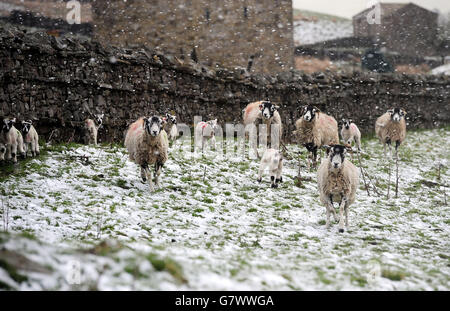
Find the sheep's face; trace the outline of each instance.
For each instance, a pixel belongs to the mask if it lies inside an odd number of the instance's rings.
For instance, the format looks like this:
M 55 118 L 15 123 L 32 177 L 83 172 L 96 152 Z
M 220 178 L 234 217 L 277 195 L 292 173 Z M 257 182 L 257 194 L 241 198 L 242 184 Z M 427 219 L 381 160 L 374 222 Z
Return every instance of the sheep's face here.
M 350 127 L 350 125 L 352 121 L 348 119 L 342 119 L 342 124 L 343 128 L 344 128 L 348 130 Z
M 24 135 L 28 134 L 28 133 L 30 130 L 32 125 L 32 121 L 30 120 L 26 121 L 22 121 L 22 132 Z
M 208 121 L 205 123 L 208 123 L 214 131 L 218 126 L 217 121 L 217 119 L 215 119 L 213 120 Z
M 6 150 L 6 146 L 4 144 L 0 143 L 0 161 L 4 161 L 5 157 Z
M 155 137 L 159 135 L 165 122 L 164 123 L 163 119 L 157 116 L 154 116 L 150 118 L 144 118 L 144 128 L 148 134 Z
M 405 109 L 395 108 L 393 109 L 388 110 L 388 112 L 390 115 L 392 121 L 395 122 L 400 122 L 402 118 L 404 118 L 406 114 Z
M 320 112 L 318 108 L 314 106 L 308 105 L 310 106 L 308 106 L 304 108 L 304 112 L 303 117 L 305 121 L 310 122 L 315 118 L 316 114 Z
M 95 118 L 97 125 L 101 125 L 103 120 L 104 114 L 97 114 L 99 115 L 95 115 Z
M 10 131 L 10 130 L 13 126 L 16 120 L 15 118 L 10 120 L 7 119 L 3 119 L 2 126 L 1 132 L 2 130 L 2 132 L 6 132 L 6 133 Z
M 175 115 L 171 115 L 167 113 L 166 114 L 166 120 L 169 121 L 174 124 L 177 124 L 177 120 Z
M 264 119 L 271 119 L 269 118 L 273 117 L 274 113 L 280 107 L 273 104 L 269 101 L 263 101 L 259 106 L 259 108 Z
M 339 170 L 342 166 L 343 163 L 345 159 L 346 150 L 345 146 L 339 145 L 334 145 L 329 149 L 328 154 L 331 166 L 332 169 Z

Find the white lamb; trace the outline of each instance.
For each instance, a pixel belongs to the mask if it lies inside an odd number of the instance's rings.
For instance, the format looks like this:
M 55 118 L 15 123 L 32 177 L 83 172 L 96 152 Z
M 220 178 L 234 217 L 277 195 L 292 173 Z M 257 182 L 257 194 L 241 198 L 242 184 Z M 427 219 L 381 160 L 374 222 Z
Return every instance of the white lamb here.
M 348 231 L 348 211 L 349 207 L 355 200 L 357 188 L 359 184 L 359 175 L 357 167 L 350 162 L 349 160 L 345 159 L 346 147 L 341 145 L 336 145 L 329 147 L 328 156 L 324 159 L 319 167 L 317 175 L 318 181 L 318 187 L 320 194 L 320 200 L 327 210 L 327 214 L 326 227 L 329 228 L 330 222 L 330 213 L 332 212 L 336 221 L 338 221 L 334 207 L 332 202 L 340 202 L 340 206 L 339 211 L 340 215 L 339 224 L 339 232 L 344 232 L 344 225 L 343 214 L 345 209 L 345 224 Z
M 203 152 L 207 141 L 210 140 L 210 144 L 212 145 L 214 149 L 216 148 L 215 131 L 218 126 L 217 122 L 217 118 L 206 122 L 202 121 L 197 124 L 195 128 L 195 138 L 197 142 L 197 144 L 201 143 L 201 147 L 202 151 Z
M 97 141 L 98 131 L 101 128 L 103 120 L 104 114 L 99 114 L 101 115 L 95 115 L 95 121 L 91 119 L 86 119 L 85 122 L 85 128 L 87 132 L 88 142 L 88 144 L 93 144 L 97 145 Z
M 125 145 L 129 154 L 129 159 L 137 164 L 141 166 L 141 176 L 144 182 L 148 181 L 151 193 L 154 191 L 152 172 L 149 168 L 149 165 L 155 164 L 155 180 L 156 186 L 160 187 L 159 176 L 161 173 L 161 169 L 168 158 L 168 141 L 167 134 L 163 128 L 164 122 L 162 118 L 158 116 L 154 116 L 149 118 L 144 117 L 139 119 L 130 125 L 125 138 Z
M 22 121 L 22 133 L 24 138 L 25 156 L 27 155 L 28 151 L 30 151 L 33 157 L 40 154 L 39 143 L 39 138 L 36 130 L 32 124 L 32 123 L 31 119 L 27 121 Z
M 258 174 L 258 181 L 261 182 L 262 180 L 262 175 L 265 169 L 269 167 L 269 171 L 271 180 L 271 188 L 278 188 L 278 183 L 282 182 L 282 178 L 283 160 L 282 154 L 277 150 L 272 148 L 270 148 L 265 151 L 260 163 L 260 166 Z
M 359 129 L 356 125 L 356 124 L 351 121 L 353 120 L 343 119 L 342 118 L 342 122 L 341 137 L 344 143 L 349 145 L 351 146 L 353 141 L 358 149 L 358 151 L 361 151 L 361 134 Z
M 11 119 L 3 119 L 2 126 L 0 133 L 0 142 L 6 146 L 6 159 L 11 160 L 15 163 L 17 163 L 17 152 L 20 152 L 23 158 L 25 155 L 22 133 L 13 126 L 16 121 L 16 118 Z

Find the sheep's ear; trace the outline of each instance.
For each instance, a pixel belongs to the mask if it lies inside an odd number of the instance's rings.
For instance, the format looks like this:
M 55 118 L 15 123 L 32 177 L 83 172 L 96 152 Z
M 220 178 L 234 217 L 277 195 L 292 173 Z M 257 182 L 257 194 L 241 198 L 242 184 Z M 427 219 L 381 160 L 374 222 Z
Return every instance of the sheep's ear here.
M 403 107 L 400 111 L 401 111 L 403 115 L 406 115 L 407 113 L 405 109 L 404 111 Z
M 391 109 L 387 110 L 387 113 L 392 114 L 394 113 L 394 109 Z
M 16 118 L 14 118 L 9 121 L 12 123 L 16 123 Z
M 280 107 L 281 106 L 276 105 L 274 106 L 277 111 Z
M 314 111 L 318 113 L 321 112 L 320 109 L 315 106 L 313 108 L 316 110 Z
M 33 124 L 32 120 L 28 119 L 30 120 L 27 120 L 28 123 Z
M 262 110 L 264 106 L 263 104 L 259 104 L 259 109 Z

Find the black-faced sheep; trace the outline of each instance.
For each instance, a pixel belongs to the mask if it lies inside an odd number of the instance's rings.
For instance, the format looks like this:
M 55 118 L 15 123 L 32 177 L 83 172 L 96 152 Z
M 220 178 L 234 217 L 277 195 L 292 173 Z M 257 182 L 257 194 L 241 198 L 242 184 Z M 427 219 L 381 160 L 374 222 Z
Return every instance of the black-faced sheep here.
M 262 175 L 265 169 L 269 167 L 269 171 L 271 180 L 271 188 L 278 188 L 278 183 L 282 182 L 283 157 L 281 153 L 277 149 L 270 148 L 265 151 L 260 163 L 260 166 L 258 174 L 258 181 L 261 182 L 262 180 Z
M 26 156 L 29 150 L 30 152 L 33 157 L 40 154 L 39 143 L 39 138 L 36 130 L 32 124 L 32 123 L 31 119 L 27 121 L 22 121 L 22 133 L 24 140 L 24 144 L 25 154 Z
M 384 154 L 386 157 L 386 146 L 387 144 L 391 150 L 391 144 L 395 143 L 395 147 L 396 153 L 398 148 L 404 140 L 406 136 L 406 123 L 405 118 L 406 114 L 405 110 L 399 108 L 395 108 L 389 110 L 377 119 L 375 125 L 375 130 L 376 134 L 380 141 L 383 145 L 384 149 Z
M 85 128 L 87 132 L 88 144 L 93 144 L 97 145 L 97 139 L 98 131 L 102 125 L 104 114 L 99 114 L 101 115 L 95 115 L 95 121 L 92 119 L 86 119 L 85 122 Z
M 207 141 L 210 140 L 210 142 L 214 149 L 216 148 L 215 131 L 218 128 L 217 119 L 215 119 L 206 122 L 202 121 L 197 124 L 195 128 L 195 133 L 194 133 L 197 144 L 201 143 L 201 147 L 202 151 L 203 152 Z
M 279 148 L 280 143 L 282 138 L 283 128 L 280 115 L 278 111 L 279 106 L 275 105 L 269 101 L 259 101 L 248 104 L 243 111 L 243 122 L 245 127 L 253 124 L 256 125 L 256 121 L 260 120 L 266 125 L 267 135 L 267 141 L 268 147 L 273 148 Z M 253 148 L 255 153 L 259 158 L 256 142 L 253 142 Z M 274 133 L 274 138 L 278 139 L 278 141 L 272 141 L 272 130 Z
M 361 134 L 359 129 L 356 124 L 351 121 L 353 120 L 343 119 L 342 118 L 342 122 L 341 137 L 344 143 L 351 146 L 353 141 L 358 149 L 358 151 L 361 151 Z
M 16 119 L 13 119 L 3 119 L 2 126 L 0 133 L 0 142 L 6 146 L 6 160 L 12 160 L 15 164 L 17 161 L 17 151 L 25 158 L 25 154 L 22 135 L 19 130 L 17 130 L 14 126 Z
M 168 141 L 167 134 L 163 128 L 164 122 L 162 118 L 158 116 L 154 116 L 148 118 L 144 117 L 139 119 L 130 125 L 125 138 L 125 147 L 127 148 L 129 155 L 129 159 L 137 164 L 141 166 L 141 176 L 144 182 L 148 180 L 150 191 L 154 192 L 152 173 L 148 166 L 154 164 L 155 166 L 155 180 L 156 186 L 160 187 L 159 178 L 162 168 L 168 157 Z
M 333 213 L 335 220 L 337 221 L 336 212 L 333 205 L 333 202 L 339 202 L 340 206 L 339 211 L 340 215 L 339 224 L 339 232 L 344 232 L 344 225 L 343 214 L 345 209 L 345 224 L 348 230 L 348 211 L 349 207 L 355 200 L 357 188 L 359 184 L 359 176 L 357 167 L 345 158 L 346 151 L 346 147 L 341 145 L 335 145 L 328 148 L 328 154 L 319 167 L 317 177 L 321 203 L 327 208 L 327 214 L 326 227 L 329 228 L 330 222 L 330 213 Z
M 320 111 L 317 107 L 309 105 L 303 108 L 302 117 L 295 122 L 296 130 L 293 132 L 297 139 L 298 143 L 302 145 L 310 152 L 314 167 L 316 166 L 317 158 L 317 149 L 325 145 L 339 144 L 338 126 L 336 120 L 332 117 Z

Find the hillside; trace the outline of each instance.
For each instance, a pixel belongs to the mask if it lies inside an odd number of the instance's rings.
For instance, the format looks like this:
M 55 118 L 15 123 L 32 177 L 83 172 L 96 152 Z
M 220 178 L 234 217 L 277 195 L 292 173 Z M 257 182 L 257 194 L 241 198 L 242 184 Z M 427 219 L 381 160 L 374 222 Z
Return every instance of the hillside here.
M 353 31 L 352 20 L 336 16 L 318 13 L 304 10 L 294 9 L 294 41 L 295 45 L 300 45 L 311 44 L 327 40 L 335 39 L 345 37 L 353 36 Z

